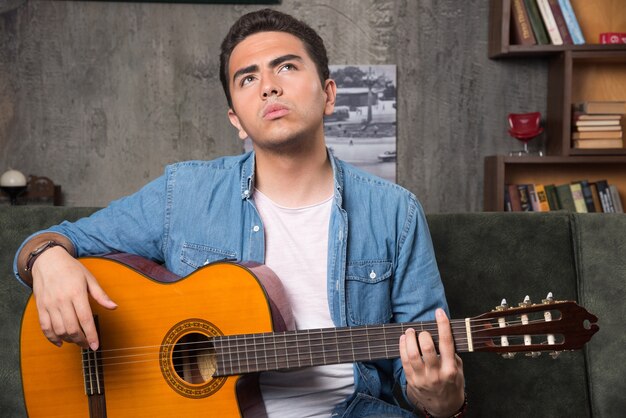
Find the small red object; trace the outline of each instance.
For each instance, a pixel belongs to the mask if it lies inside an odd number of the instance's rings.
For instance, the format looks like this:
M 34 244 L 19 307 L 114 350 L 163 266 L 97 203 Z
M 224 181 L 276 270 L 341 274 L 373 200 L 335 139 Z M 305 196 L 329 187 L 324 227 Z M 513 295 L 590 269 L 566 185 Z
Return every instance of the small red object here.
M 508 131 L 510 135 L 522 141 L 528 141 L 543 132 L 543 128 L 540 126 L 541 116 L 540 112 L 532 112 L 530 113 L 525 113 L 521 114 L 509 113 L 508 118 L 510 128 Z
M 604 33 L 600 33 L 600 44 L 626 44 L 626 32 L 608 32 Z

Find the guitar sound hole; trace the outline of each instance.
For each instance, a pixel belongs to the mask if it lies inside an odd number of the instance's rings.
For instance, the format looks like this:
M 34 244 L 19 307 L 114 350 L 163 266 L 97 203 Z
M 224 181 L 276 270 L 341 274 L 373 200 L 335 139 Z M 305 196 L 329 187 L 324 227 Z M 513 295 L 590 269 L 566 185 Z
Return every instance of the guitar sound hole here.
M 172 355 L 172 361 L 175 371 L 180 378 L 186 382 L 192 384 L 202 384 L 211 380 L 216 370 L 216 360 L 215 351 L 211 339 L 205 335 L 200 333 L 190 333 L 185 335 L 176 342 Z

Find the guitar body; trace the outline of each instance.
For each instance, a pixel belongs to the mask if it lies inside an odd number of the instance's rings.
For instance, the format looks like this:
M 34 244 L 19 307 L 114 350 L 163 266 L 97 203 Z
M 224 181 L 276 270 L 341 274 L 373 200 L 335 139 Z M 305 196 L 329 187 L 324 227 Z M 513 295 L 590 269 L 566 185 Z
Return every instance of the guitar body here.
M 109 311 L 92 302 L 93 314 L 97 316 L 102 354 L 102 377 L 84 379 L 81 349 L 74 344 L 66 343 L 59 349 L 45 338 L 40 328 L 35 300 L 31 295 L 24 313 L 21 336 L 21 366 L 26 407 L 30 417 L 92 417 L 84 380 L 98 389 L 105 388 L 102 397 L 107 409 L 99 415 L 111 417 L 146 416 L 155 417 L 192 416 L 241 417 L 244 407 L 237 398 L 237 384 L 240 376 L 198 379 L 198 371 L 176 371 L 174 363 L 179 355 L 173 348 L 177 342 L 191 335 L 209 340 L 212 335 L 232 335 L 273 331 L 272 317 L 268 297 L 258 279 L 248 269 L 236 264 L 220 263 L 207 266 L 176 282 L 160 283 L 118 262 L 100 258 L 86 258 L 80 260 L 94 275 L 104 290 L 119 305 L 116 310 Z M 182 376 L 186 373 L 191 376 L 187 382 Z

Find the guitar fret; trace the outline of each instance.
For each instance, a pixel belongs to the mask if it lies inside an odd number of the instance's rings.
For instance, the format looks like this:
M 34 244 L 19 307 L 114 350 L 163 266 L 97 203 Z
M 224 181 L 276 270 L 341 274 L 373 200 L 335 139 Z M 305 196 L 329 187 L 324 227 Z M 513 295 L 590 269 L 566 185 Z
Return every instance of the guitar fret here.
M 312 366 L 314 365 L 313 358 L 313 354 L 311 349 L 311 345 L 310 330 L 307 330 L 307 344 L 309 351 L 310 366 Z
M 232 346 L 231 341 L 232 343 L 232 338 L 229 337 L 228 339 L 229 357 L 229 374 L 233 374 L 233 353 Z
M 365 329 L 365 343 L 367 347 L 368 351 L 368 355 L 370 359 L 371 357 L 370 345 L 369 341 L 370 341 L 368 337 L 369 337 L 368 331 L 368 327 L 366 324 Z
M 325 356 L 326 349 L 324 341 L 324 332 L 320 332 L 321 342 L 322 351 L 323 359 L 323 364 L 327 364 L 326 361 L 326 354 Z
M 300 352 L 298 342 L 298 335 L 299 334 L 295 333 L 295 349 L 298 361 L 298 367 L 300 367 L 302 366 L 300 358 Z

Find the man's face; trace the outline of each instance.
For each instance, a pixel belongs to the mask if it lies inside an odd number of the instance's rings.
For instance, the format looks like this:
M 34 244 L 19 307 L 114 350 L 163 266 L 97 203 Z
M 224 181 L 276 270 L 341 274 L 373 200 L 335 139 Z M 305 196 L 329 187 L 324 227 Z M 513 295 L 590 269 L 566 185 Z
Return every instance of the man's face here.
M 281 150 L 303 145 L 303 141 L 323 141 L 323 114 L 331 115 L 334 107 L 336 88 L 333 80 L 327 80 L 322 88 L 315 64 L 309 56 L 303 43 L 295 36 L 282 32 L 260 32 L 246 38 L 234 48 L 229 61 L 229 82 L 232 101 L 232 107 L 228 113 L 231 123 L 238 129 L 240 139 L 250 137 L 256 148 Z

